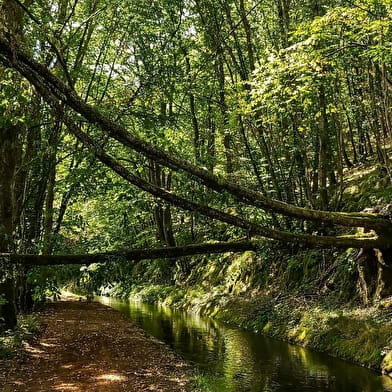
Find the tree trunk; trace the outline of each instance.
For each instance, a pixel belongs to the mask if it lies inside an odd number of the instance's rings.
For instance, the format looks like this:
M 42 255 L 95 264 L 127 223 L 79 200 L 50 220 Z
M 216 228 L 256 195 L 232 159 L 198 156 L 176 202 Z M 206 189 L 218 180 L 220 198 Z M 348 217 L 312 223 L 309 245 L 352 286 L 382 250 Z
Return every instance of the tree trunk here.
M 250 241 L 238 241 L 236 242 L 225 242 L 201 244 L 194 244 L 178 247 L 149 248 L 145 249 L 134 249 L 112 252 L 91 254 L 69 255 L 23 255 L 1 254 L 0 256 L 8 258 L 12 264 L 17 261 L 24 265 L 58 265 L 104 263 L 113 262 L 121 258 L 123 258 L 129 261 L 137 261 L 146 259 L 175 258 L 199 254 L 207 254 L 233 252 L 242 252 L 250 250 L 256 251 L 259 243 Z
M 248 14 L 245 8 L 244 0 L 240 0 L 239 3 L 239 11 L 244 30 L 245 30 L 246 39 L 246 43 L 250 73 L 252 73 L 255 69 L 255 59 L 253 42 L 252 35 L 251 26 L 248 19 Z
M 15 299 L 15 282 L 13 278 L 6 278 L 0 285 L 0 293 L 3 297 L 5 299 L 6 303 L 0 306 L 0 316 L 3 320 L 4 325 L 5 329 L 14 329 L 17 324 L 16 310 Z M 2 324 L 0 321 L 0 326 Z
M 320 193 L 320 202 L 321 209 L 326 210 L 328 209 L 329 201 L 327 186 L 327 180 L 329 163 L 328 162 L 329 159 L 328 154 L 329 145 L 328 126 L 328 122 L 326 110 L 326 99 L 324 89 L 321 85 L 319 93 L 319 99 L 321 112 L 319 124 L 319 166 L 318 170 L 319 176 L 319 184 L 318 188 Z
M 185 52 L 185 56 L 187 79 L 188 84 L 187 88 L 187 92 L 189 100 L 189 105 L 191 116 L 193 131 L 193 143 L 195 163 L 198 164 L 200 163 L 201 153 L 200 149 L 201 149 L 202 142 L 200 134 L 200 130 L 199 123 L 197 116 L 196 111 L 195 97 L 193 93 L 194 84 L 192 78 L 191 65 L 189 57 Z
M 60 132 L 62 124 L 59 120 L 53 129 L 49 139 L 49 151 L 47 155 L 48 176 L 47 183 L 47 188 L 45 204 L 45 209 L 43 227 L 43 245 L 42 252 L 46 254 L 51 254 L 53 247 L 54 214 L 54 204 L 55 192 L 54 192 L 56 177 L 56 167 L 57 151 L 59 140 Z
M 14 199 L 15 200 L 14 190 L 17 158 L 19 149 L 18 144 L 18 137 L 19 129 L 12 126 L 4 128 L 0 128 L 0 252 L 9 252 L 13 247 L 13 237 L 15 233 L 16 223 Z M 1 308 L 1 315 L 7 329 L 13 329 L 16 325 L 15 285 L 14 274 L 14 267 L 10 266 L 3 273 L 6 278 L 0 278 L 0 295 L 3 295 L 6 302 Z
M 287 0 L 277 0 L 279 28 L 280 30 L 281 39 L 283 48 L 287 48 L 288 45 L 289 29 L 290 22 L 289 17 L 289 1 Z
M 361 250 L 357 259 L 357 265 L 359 277 L 358 282 L 358 287 L 362 302 L 367 305 L 386 297 L 392 295 L 392 252 L 391 248 L 386 248 L 382 249 L 373 249 Z
M 154 208 L 154 218 L 155 224 L 157 228 L 157 238 L 168 246 L 175 246 L 176 244 L 173 232 L 171 209 L 170 205 L 165 205 L 160 201 L 158 199 L 157 204 Z M 171 173 L 166 174 L 164 170 L 157 164 L 151 161 L 149 169 L 149 178 L 150 182 L 160 188 L 170 191 L 171 185 Z

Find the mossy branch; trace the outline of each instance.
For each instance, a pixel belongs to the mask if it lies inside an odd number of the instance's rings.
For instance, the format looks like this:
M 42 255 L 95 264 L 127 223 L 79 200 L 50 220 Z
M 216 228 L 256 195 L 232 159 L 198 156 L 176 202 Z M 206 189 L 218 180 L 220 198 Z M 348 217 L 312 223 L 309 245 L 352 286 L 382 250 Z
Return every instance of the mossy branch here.
M 257 192 L 216 176 L 204 169 L 194 165 L 183 159 L 178 154 L 170 153 L 158 148 L 128 132 L 125 128 L 109 119 L 98 110 L 87 103 L 43 65 L 35 61 L 29 56 L 22 52 L 10 47 L 9 43 L 5 39 L 0 39 L 0 58 L 2 62 L 14 68 L 23 74 L 28 79 L 28 73 L 34 73 L 42 80 L 53 95 L 64 104 L 78 113 L 91 123 L 96 124 L 111 137 L 132 149 L 139 152 L 160 164 L 175 170 L 182 170 L 189 174 L 198 178 L 204 185 L 218 192 L 227 191 L 243 203 L 297 218 L 305 220 L 322 222 L 352 227 L 362 227 L 374 230 L 379 233 L 386 232 L 392 233 L 392 223 L 374 214 L 332 212 L 315 210 L 291 205 L 281 201 L 269 198 Z M 36 86 L 36 81 L 29 81 Z

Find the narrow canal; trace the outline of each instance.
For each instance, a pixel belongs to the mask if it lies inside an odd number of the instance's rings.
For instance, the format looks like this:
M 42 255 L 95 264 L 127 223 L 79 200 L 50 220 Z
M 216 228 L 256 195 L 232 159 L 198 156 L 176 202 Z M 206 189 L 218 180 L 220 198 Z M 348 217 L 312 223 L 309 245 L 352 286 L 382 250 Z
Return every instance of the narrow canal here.
M 99 297 L 101 302 L 122 312 L 149 334 L 166 343 L 193 365 L 203 376 L 203 381 L 210 392 L 265 392 L 269 391 L 290 392 L 325 392 L 375 392 L 392 391 L 392 383 L 389 378 L 380 376 L 370 370 L 309 350 L 271 339 L 264 336 L 232 327 L 207 318 L 158 305 L 150 305 L 135 301 L 127 301 L 103 297 Z

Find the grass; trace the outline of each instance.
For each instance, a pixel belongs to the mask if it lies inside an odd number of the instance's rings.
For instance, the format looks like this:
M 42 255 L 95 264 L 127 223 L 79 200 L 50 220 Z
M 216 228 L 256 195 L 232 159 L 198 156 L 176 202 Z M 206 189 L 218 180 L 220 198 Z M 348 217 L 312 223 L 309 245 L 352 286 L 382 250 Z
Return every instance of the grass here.
M 195 371 L 193 377 L 191 378 L 190 385 L 190 390 L 193 392 L 220 392 L 215 388 L 213 387 L 214 383 L 214 379 L 213 381 L 214 376 L 210 375 L 207 375 L 199 371 Z

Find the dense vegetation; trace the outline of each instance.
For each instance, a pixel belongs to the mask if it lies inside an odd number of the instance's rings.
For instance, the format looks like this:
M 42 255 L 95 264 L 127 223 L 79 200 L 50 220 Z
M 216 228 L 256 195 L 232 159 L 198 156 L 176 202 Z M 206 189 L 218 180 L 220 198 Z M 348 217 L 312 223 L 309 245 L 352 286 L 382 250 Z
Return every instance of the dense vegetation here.
M 391 294 L 391 279 L 388 267 L 392 234 L 390 200 L 391 179 L 390 148 L 392 134 L 390 94 L 392 7 L 388 0 L 296 0 L 249 1 L 245 0 L 143 1 L 105 2 L 98 0 L 49 1 L 5 0 L 1 2 L 0 63 L 0 251 L 4 253 L 0 291 L 7 297 L 1 311 L 7 326 L 15 325 L 14 300 L 19 308 L 29 307 L 32 290 L 37 300 L 57 291 L 59 284 L 76 280 L 90 290 L 120 282 L 123 288 L 142 281 L 172 283 L 199 281 L 205 277 L 199 268 L 207 259 L 183 258 L 130 263 L 125 254 L 110 254 L 106 265 L 28 268 L 21 257 L 11 258 L 10 254 L 40 255 L 104 253 L 133 248 L 179 247 L 195 243 L 241 241 L 241 250 L 251 249 L 263 257 L 261 262 L 232 263 L 223 258 L 211 260 L 214 276 L 227 269 L 250 288 L 284 281 L 280 287 L 302 285 L 310 264 L 312 287 L 321 287 L 334 272 L 343 277 L 358 268 L 363 298 L 367 301 Z M 334 247 L 363 249 L 356 260 L 336 255 Z M 366 167 L 371 186 L 364 190 L 360 182 L 348 176 Z M 303 245 L 329 247 L 328 251 L 304 257 Z M 341 260 L 331 270 L 324 255 Z M 281 240 L 278 248 L 260 237 Z M 344 277 L 335 286 L 345 286 Z M 272 249 L 280 251 L 271 258 Z

